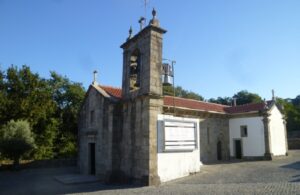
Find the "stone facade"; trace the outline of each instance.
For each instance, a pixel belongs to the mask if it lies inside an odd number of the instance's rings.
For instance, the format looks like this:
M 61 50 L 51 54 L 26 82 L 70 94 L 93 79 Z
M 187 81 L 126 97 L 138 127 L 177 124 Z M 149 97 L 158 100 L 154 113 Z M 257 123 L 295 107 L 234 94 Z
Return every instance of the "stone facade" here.
M 222 114 L 211 113 L 200 111 L 188 110 L 184 110 L 179 108 L 175 108 L 175 113 L 174 108 L 170 109 L 165 107 L 162 113 L 182 117 L 192 118 L 196 118 L 200 120 L 200 155 L 201 153 L 200 159 L 202 163 L 211 163 L 216 162 L 222 160 L 230 160 L 229 137 L 229 116 Z
M 78 164 L 82 173 L 87 174 L 93 173 L 90 166 L 90 144 L 95 144 L 95 174 L 103 178 L 105 178 L 111 169 L 112 161 L 111 157 L 112 149 L 112 133 L 113 127 L 112 123 L 113 117 L 114 105 L 112 100 L 102 95 L 98 92 L 96 87 L 90 87 L 89 89 L 80 113 L 79 130 L 79 153 Z M 97 167 L 101 167 L 101 169 L 97 169 Z
M 230 157 L 230 152 L 229 119 L 235 117 L 243 117 L 243 115 L 231 115 L 222 110 L 208 110 L 170 106 L 166 106 L 162 92 L 162 83 L 161 79 L 162 71 L 162 43 L 163 35 L 166 31 L 158 26 L 160 25 L 153 10 L 153 17 L 149 24 L 133 37 L 131 29 L 127 41 L 120 46 L 123 50 L 123 67 L 122 90 L 119 96 L 112 95 L 106 91 L 94 81 L 87 91 L 85 99 L 80 112 L 78 140 L 79 144 L 78 165 L 82 174 L 94 174 L 104 181 L 108 182 L 137 183 L 147 185 L 156 185 L 160 183 L 160 179 L 158 175 L 158 141 L 157 136 L 158 126 L 158 117 L 160 114 L 186 118 L 193 118 L 199 121 L 200 131 L 200 157 L 199 162 L 208 163 L 215 162 L 219 160 L 228 160 Z M 273 154 L 270 150 L 269 138 L 269 129 L 268 120 L 264 120 L 265 128 L 266 157 Z M 220 105 L 209 105 L 211 106 L 220 108 Z M 210 104 L 203 101 L 201 105 Z
M 228 118 L 218 117 L 220 118 L 211 118 L 201 119 L 200 126 L 201 132 L 200 130 L 201 157 L 201 161 L 204 163 L 208 163 L 215 162 L 219 160 L 229 160 L 230 155 L 229 148 L 229 122 Z
M 122 46 L 123 50 L 123 71 L 122 94 L 122 100 L 116 100 L 96 85 L 91 86 L 88 92 L 80 113 L 79 132 L 79 165 L 81 172 L 86 174 L 93 173 L 106 181 L 119 182 L 135 182 L 147 185 L 155 185 L 161 183 L 157 173 L 157 115 L 162 112 L 163 105 L 161 75 L 162 67 L 162 36 L 166 31 L 159 27 L 154 14 L 150 24 L 133 37 L 130 36 Z M 96 145 L 95 165 L 89 162 L 95 158 L 90 156 L 91 150 L 88 148 L 91 143 Z M 91 171 L 95 166 L 96 172 Z

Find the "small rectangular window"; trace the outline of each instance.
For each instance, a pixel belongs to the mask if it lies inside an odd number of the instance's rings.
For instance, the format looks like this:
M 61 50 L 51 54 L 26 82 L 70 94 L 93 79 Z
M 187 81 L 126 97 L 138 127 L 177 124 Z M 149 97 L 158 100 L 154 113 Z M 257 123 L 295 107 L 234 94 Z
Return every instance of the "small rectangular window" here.
M 90 124 L 93 124 L 94 122 L 94 110 L 90 111 Z
M 247 137 L 248 136 L 247 127 L 248 126 L 242 125 L 244 126 L 240 126 L 241 136 L 242 137 Z

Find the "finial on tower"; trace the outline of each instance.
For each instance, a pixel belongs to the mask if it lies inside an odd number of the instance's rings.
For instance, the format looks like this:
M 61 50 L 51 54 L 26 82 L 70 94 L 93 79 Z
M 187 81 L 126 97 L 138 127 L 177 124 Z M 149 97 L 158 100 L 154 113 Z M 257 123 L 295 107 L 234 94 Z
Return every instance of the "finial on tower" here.
M 93 80 L 92 84 L 94 85 L 98 85 L 97 78 L 97 72 L 98 74 L 97 70 L 94 70 L 93 73 Z
M 153 15 L 152 19 L 151 19 L 149 24 L 153 26 L 155 26 L 159 27 L 159 22 L 157 18 L 156 17 L 157 12 L 156 11 L 154 7 L 152 11 L 152 17 Z
M 127 39 L 128 40 L 132 38 L 132 34 L 133 30 L 132 31 L 132 26 L 130 26 L 129 33 L 129 35 Z
M 145 17 L 141 17 L 138 22 L 140 23 L 140 30 L 142 30 L 143 29 L 145 20 L 146 20 Z
M 152 13 L 153 19 L 156 19 L 156 12 L 155 8 L 153 8 Z

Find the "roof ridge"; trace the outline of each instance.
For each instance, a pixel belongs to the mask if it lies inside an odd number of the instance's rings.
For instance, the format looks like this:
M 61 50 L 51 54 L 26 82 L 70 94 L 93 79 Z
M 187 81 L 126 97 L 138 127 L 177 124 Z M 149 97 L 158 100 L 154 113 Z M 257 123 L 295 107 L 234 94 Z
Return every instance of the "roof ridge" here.
M 180 99 L 193 101 L 197 102 L 201 102 L 202 103 L 216 105 L 224 107 L 229 107 L 231 106 L 216 103 L 201 101 L 202 100 L 198 100 L 187 98 L 179 97 L 175 96 L 175 97 L 174 96 L 164 95 L 164 97 L 168 97 L 175 98 Z
M 100 85 L 100 84 L 97 86 L 107 88 L 111 88 L 119 90 L 122 90 L 122 88 L 108 85 Z

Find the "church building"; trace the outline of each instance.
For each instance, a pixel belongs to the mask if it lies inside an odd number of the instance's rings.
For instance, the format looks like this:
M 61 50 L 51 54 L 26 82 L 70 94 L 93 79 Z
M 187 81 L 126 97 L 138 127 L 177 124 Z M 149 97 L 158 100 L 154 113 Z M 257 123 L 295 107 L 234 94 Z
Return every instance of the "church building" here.
M 200 171 L 202 164 L 235 159 L 262 159 L 270 160 L 277 156 L 287 155 L 288 150 L 285 120 L 281 107 L 277 104 L 275 99 L 261 103 L 229 106 L 170 96 L 164 96 L 162 79 L 163 71 L 163 56 L 162 52 L 163 36 L 166 32 L 160 25 L 155 10 L 152 10 L 152 18 L 147 26 L 142 26 L 139 32 L 133 36 L 130 29 L 128 39 L 120 46 L 123 50 L 123 70 L 122 89 L 98 84 L 95 78 L 88 89 L 79 116 L 78 139 L 78 165 L 82 174 L 92 174 L 97 176 L 105 182 L 112 182 L 135 183 L 146 185 L 156 185 Z

